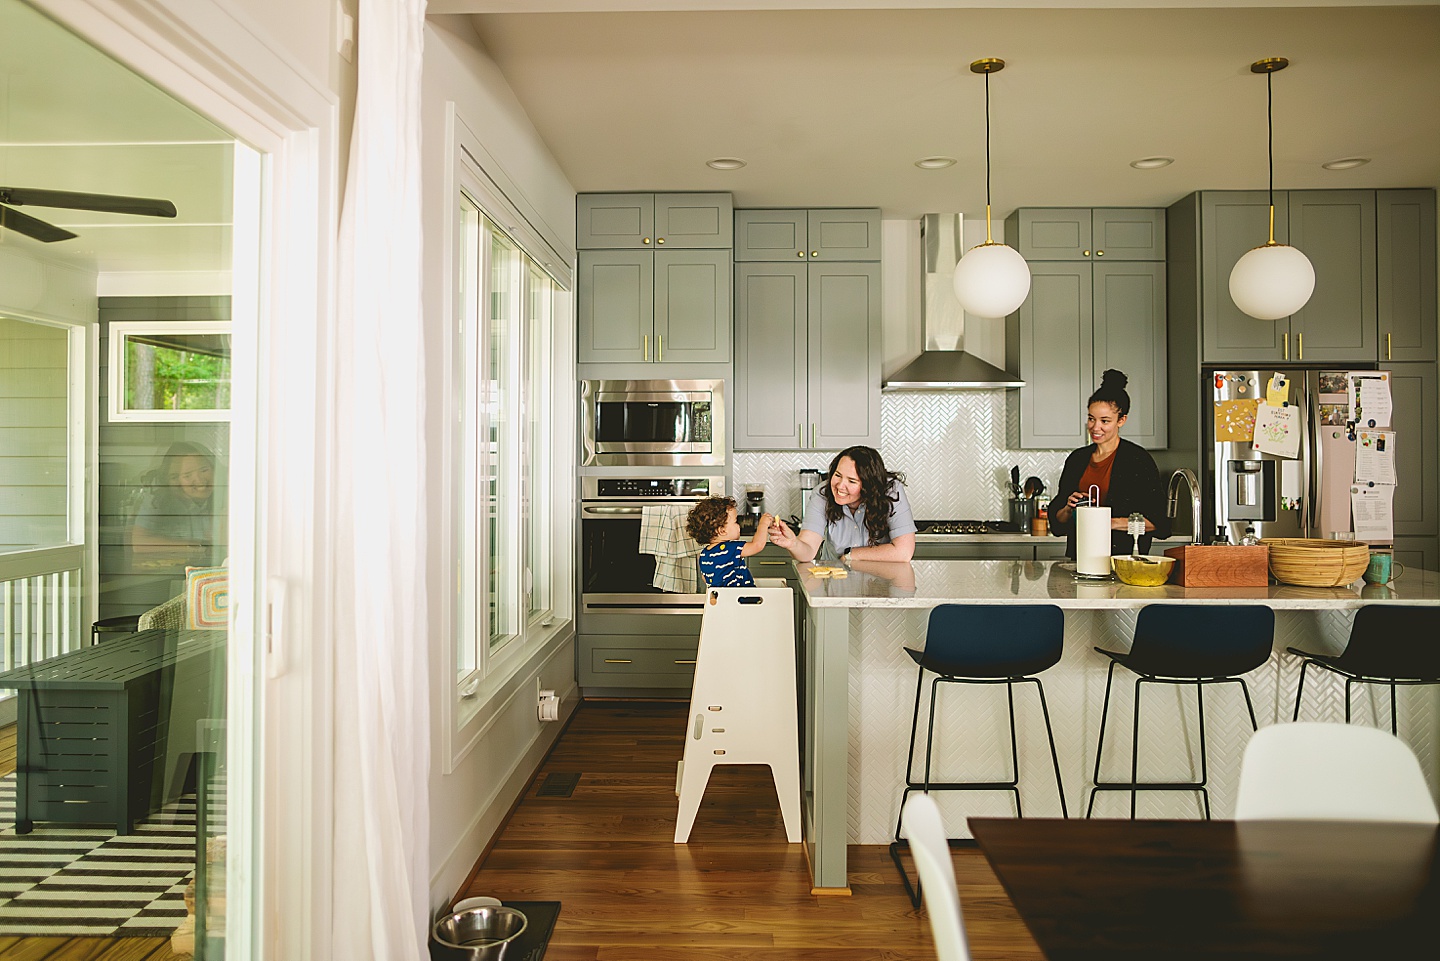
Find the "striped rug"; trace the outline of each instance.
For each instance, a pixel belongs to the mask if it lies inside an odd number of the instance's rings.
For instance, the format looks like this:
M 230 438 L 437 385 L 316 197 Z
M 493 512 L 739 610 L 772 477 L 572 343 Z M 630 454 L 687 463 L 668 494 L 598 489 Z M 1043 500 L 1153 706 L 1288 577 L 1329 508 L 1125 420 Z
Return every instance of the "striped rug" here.
M 186 915 L 183 893 L 194 871 L 195 807 L 193 796 L 183 797 L 136 825 L 134 833 L 123 837 L 99 826 L 37 822 L 33 831 L 20 837 L 14 833 L 15 775 L 0 777 L 0 936 L 49 936 L 168 937 Z

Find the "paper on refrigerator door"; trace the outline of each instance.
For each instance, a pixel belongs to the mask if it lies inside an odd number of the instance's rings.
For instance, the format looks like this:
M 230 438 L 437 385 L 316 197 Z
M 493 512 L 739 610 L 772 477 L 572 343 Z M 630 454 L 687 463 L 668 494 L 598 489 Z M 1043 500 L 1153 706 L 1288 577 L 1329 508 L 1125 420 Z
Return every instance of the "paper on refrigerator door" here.
M 1357 426 L 1372 428 L 1387 428 L 1391 426 L 1392 406 L 1389 371 L 1352 371 L 1347 374 L 1352 413 Z
M 1354 533 L 1357 541 L 1388 542 L 1393 540 L 1393 495 L 1395 488 L 1391 485 L 1361 486 L 1357 485 L 1350 488 L 1351 508 L 1354 521 Z
M 1322 532 L 1351 530 L 1350 488 L 1354 485 L 1356 460 L 1356 447 L 1345 428 L 1323 427 L 1319 432 L 1321 470 L 1317 530 Z
M 1252 399 L 1216 401 L 1214 405 L 1215 439 L 1219 443 L 1238 442 L 1247 442 L 1253 440 L 1257 406 L 1259 401 Z
M 1396 434 L 1392 431 L 1361 429 L 1356 433 L 1354 481 L 1358 483 L 1372 483 L 1376 485 L 1395 485 L 1397 481 L 1395 466 L 1395 454 Z
M 1256 411 L 1253 442 L 1255 450 L 1289 458 L 1298 457 L 1301 440 L 1301 430 L 1298 406 L 1273 406 L 1269 404 L 1261 404 Z

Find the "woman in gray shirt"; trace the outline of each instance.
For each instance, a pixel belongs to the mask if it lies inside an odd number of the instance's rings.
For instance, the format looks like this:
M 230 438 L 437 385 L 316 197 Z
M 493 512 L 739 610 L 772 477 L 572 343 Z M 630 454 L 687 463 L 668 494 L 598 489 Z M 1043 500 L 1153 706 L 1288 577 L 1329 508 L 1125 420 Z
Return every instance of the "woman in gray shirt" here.
M 800 530 L 796 533 L 777 517 L 770 529 L 770 540 L 801 562 L 813 560 L 825 541 L 841 557 L 878 561 L 909 561 L 913 555 L 916 528 L 903 484 L 903 475 L 887 470 L 879 453 L 871 447 L 857 446 L 841 451 L 830 464 L 827 482 L 816 489 L 805 507 Z

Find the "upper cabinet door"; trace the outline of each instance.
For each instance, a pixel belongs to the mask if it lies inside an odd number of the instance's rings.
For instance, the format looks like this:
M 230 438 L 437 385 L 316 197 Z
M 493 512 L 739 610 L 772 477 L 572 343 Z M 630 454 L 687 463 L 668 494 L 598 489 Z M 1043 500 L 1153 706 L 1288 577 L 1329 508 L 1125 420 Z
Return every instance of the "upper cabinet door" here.
M 734 254 L 736 262 L 803 262 L 807 260 L 808 220 L 807 211 L 796 209 L 741 209 L 734 213 Z
M 642 363 L 654 362 L 657 345 L 654 340 L 654 297 L 653 290 L 654 254 L 649 251 L 582 251 L 578 254 L 577 300 L 577 361 L 581 363 L 609 362 Z
M 1128 390 L 1132 403 L 1122 435 L 1146 449 L 1164 449 L 1168 442 L 1167 336 L 1166 313 L 1166 266 L 1160 262 L 1123 262 L 1096 264 L 1093 269 L 1093 377 L 1097 383 L 1107 368 L 1122 370 L 1129 378 Z
M 686 248 L 731 248 L 733 240 L 733 203 L 730 193 L 700 193 L 656 194 L 654 198 L 654 244 L 659 247 Z
M 808 267 L 808 421 L 806 439 L 808 447 L 832 451 L 857 444 L 878 446 L 880 437 L 880 390 L 882 353 L 880 315 L 880 268 L 877 263 L 818 263 Z
M 577 198 L 577 249 L 607 249 L 651 247 L 655 242 L 655 218 L 654 195 L 647 193 L 626 193 L 622 194 L 580 194 Z
M 654 360 L 661 363 L 701 362 L 728 363 L 731 358 L 732 322 L 732 290 L 730 252 L 726 250 L 661 249 L 654 253 L 654 328 L 656 337 Z
M 1288 320 L 1260 321 L 1241 312 L 1229 294 L 1229 278 L 1235 264 L 1249 250 L 1266 244 L 1269 228 L 1269 203 L 1265 191 L 1208 191 L 1201 194 L 1201 293 L 1203 362 L 1214 364 L 1254 364 L 1295 362 Z M 1288 208 L 1284 192 L 1275 193 L 1275 240 L 1280 243 L 1288 242 Z
M 1085 439 L 1086 400 L 1099 382 L 1094 366 L 1093 267 L 1084 263 L 1038 262 L 1032 266 L 1031 291 L 1013 318 L 1017 321 L 1015 348 L 1025 388 L 1007 392 L 1012 418 L 1019 415 L 1019 449 L 1072 449 Z
M 735 341 L 736 347 L 733 444 L 735 450 L 796 450 L 808 446 L 808 266 L 800 263 L 740 263 L 735 267 Z
M 1091 213 L 1091 237 L 1093 257 L 1098 261 L 1163 261 L 1165 257 L 1165 210 L 1161 208 L 1096 208 Z
M 668 247 L 693 248 L 730 248 L 733 235 L 733 208 L 731 194 L 716 192 L 656 194 L 649 193 L 581 194 L 577 196 L 577 248 L 582 249 L 626 249 Z
M 1007 224 L 1015 224 L 1018 236 L 1012 239 L 1021 255 L 1028 261 L 1075 261 L 1092 259 L 1092 211 L 1088 208 L 1020 208 L 1007 220 Z
M 847 209 L 835 208 L 831 209 L 813 209 L 808 211 L 806 246 L 809 260 L 852 262 L 880 261 L 880 220 L 878 208 Z
M 1376 235 L 1375 194 L 1372 190 L 1288 191 L 1289 242 L 1309 257 L 1316 274 L 1315 289 L 1308 303 L 1291 317 L 1289 360 L 1307 363 L 1350 363 L 1377 358 L 1375 266 Z
M 1377 276 L 1379 357 L 1380 361 L 1436 361 L 1436 340 L 1437 289 L 1436 282 L 1436 211 L 1434 190 L 1381 190 L 1377 192 Z

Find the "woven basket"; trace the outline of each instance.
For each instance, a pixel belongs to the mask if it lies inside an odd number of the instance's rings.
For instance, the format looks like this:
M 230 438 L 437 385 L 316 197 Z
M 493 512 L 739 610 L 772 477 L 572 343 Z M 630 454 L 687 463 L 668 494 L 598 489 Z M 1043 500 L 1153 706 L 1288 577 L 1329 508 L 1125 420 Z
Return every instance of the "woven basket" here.
M 1360 578 L 1368 565 L 1370 553 L 1368 545 L 1352 541 L 1300 538 L 1263 539 L 1261 543 L 1269 548 L 1269 568 L 1278 582 L 1293 585 L 1323 587 L 1333 587 L 1348 584 Z

